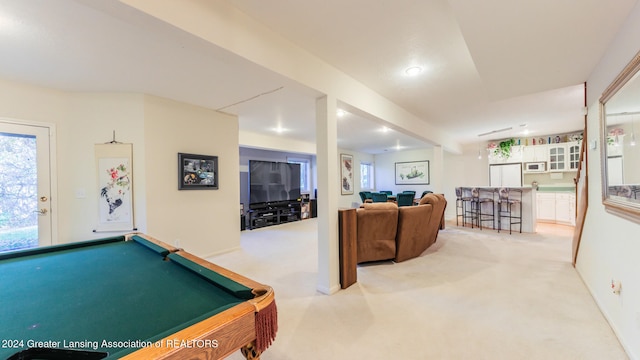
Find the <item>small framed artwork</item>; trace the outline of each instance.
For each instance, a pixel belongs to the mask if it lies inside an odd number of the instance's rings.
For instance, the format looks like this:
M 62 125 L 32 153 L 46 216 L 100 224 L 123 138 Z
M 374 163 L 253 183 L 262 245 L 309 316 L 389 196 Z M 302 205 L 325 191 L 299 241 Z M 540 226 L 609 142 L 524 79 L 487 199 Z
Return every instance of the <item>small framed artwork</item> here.
M 341 170 L 341 195 L 350 195 L 354 193 L 354 186 L 353 163 L 353 156 L 348 154 L 340 154 Z
M 214 190 L 218 189 L 218 156 L 213 156 L 192 154 L 182 153 L 178 153 L 178 190 Z
M 410 184 L 415 185 L 430 185 L 429 174 L 429 163 L 428 159 L 423 161 L 405 162 L 399 162 L 395 163 L 395 184 L 398 185 Z

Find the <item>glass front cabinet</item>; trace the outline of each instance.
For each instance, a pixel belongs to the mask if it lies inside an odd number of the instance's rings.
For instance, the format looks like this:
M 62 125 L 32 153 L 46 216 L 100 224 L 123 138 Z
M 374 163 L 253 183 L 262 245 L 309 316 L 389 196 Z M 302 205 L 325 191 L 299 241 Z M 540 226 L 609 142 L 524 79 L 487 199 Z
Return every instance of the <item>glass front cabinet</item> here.
M 573 143 L 573 142 L 568 144 L 568 170 L 577 170 L 579 166 L 580 158 L 580 151 L 581 145 L 578 141 L 578 143 Z
M 549 145 L 549 171 L 553 172 L 556 171 L 565 171 L 566 169 L 567 152 L 567 148 L 566 144 L 556 144 L 552 145 Z

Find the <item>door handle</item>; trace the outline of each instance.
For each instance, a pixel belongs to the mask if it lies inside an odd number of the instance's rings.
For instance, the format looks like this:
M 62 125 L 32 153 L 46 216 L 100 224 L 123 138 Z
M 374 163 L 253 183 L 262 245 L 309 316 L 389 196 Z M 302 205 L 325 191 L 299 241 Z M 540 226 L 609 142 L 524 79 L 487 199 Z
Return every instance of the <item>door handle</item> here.
M 42 208 L 42 209 L 35 211 L 33 211 L 37 213 L 41 216 L 47 215 L 48 211 L 46 208 Z

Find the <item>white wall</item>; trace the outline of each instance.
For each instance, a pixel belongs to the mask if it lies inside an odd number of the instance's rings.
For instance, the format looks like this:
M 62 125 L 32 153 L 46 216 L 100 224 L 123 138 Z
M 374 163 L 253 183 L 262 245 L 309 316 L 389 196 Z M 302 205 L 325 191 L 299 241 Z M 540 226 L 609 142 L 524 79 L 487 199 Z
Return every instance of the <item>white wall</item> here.
M 433 149 L 422 149 L 418 150 L 400 151 L 375 155 L 376 169 L 375 168 L 376 177 L 376 190 L 390 190 L 395 194 L 407 190 L 411 190 L 416 191 L 416 196 L 420 196 L 424 190 L 430 190 L 435 192 L 434 181 L 434 153 Z M 399 162 L 422 161 L 428 159 L 430 168 L 429 185 L 395 185 L 395 163 Z
M 489 175 L 488 171 L 489 167 L 487 153 L 485 150 L 486 145 L 468 145 L 464 147 L 462 154 L 455 154 L 445 151 L 444 159 L 443 190 L 448 203 L 445 212 L 445 219 L 449 220 L 451 219 L 455 220 L 455 187 L 489 186 Z M 478 150 L 481 149 L 482 158 L 478 160 Z
M 611 325 L 632 360 L 640 358 L 640 275 L 640 239 L 637 235 L 640 231 L 640 225 L 610 214 L 606 212 L 601 202 L 601 162 L 598 136 L 600 127 L 598 116 L 599 112 L 598 99 L 604 90 L 640 49 L 640 5 L 636 5 L 620 32 L 616 37 L 596 68 L 587 81 L 589 110 L 588 121 L 588 140 L 598 140 L 598 149 L 588 151 L 589 206 L 585 222 L 576 268 L 604 315 Z M 622 280 L 622 292 L 618 295 L 613 294 L 610 288 L 611 278 Z
M 238 121 L 236 117 L 185 104 L 140 94 L 114 93 L 69 93 L 0 79 L 0 117 L 33 122 L 53 124 L 56 130 L 56 148 L 57 188 L 52 191 L 52 204 L 55 198 L 57 217 L 57 244 L 108 236 L 114 233 L 92 233 L 97 224 L 99 195 L 95 169 L 94 144 L 109 142 L 115 129 L 117 141 L 133 144 L 133 189 L 135 213 L 135 224 L 139 230 L 170 243 L 179 238 L 182 247 L 202 257 L 239 246 L 239 222 L 238 209 L 239 186 L 238 181 Z M 220 190 L 177 192 L 177 152 L 193 152 L 219 156 Z M 84 198 L 76 198 L 77 189 L 83 189 L 88 195 Z
M 482 158 L 478 159 L 478 145 L 466 145 L 460 155 L 445 151 L 440 159 L 435 149 L 427 149 L 403 151 L 375 155 L 376 173 L 376 190 L 390 190 L 395 193 L 405 190 L 415 190 L 417 195 L 421 194 L 424 189 L 444 194 L 448 203 L 445 212 L 445 219 L 450 220 L 455 219 L 455 187 L 485 186 L 489 186 L 488 159 L 484 150 L 485 145 L 482 145 Z M 430 160 L 430 185 L 395 185 L 395 162 L 418 161 L 421 160 Z
M 67 113 L 59 122 L 57 137 L 59 217 L 58 218 L 60 238 L 61 242 L 84 240 L 91 238 L 109 236 L 114 233 L 92 233 L 98 222 L 98 191 L 94 153 L 94 144 L 101 144 L 112 140 L 114 130 L 117 142 L 133 143 L 133 186 L 135 226 L 141 231 L 146 231 L 144 164 L 145 154 L 143 149 L 144 137 L 142 122 L 143 108 L 142 95 L 119 93 L 69 93 L 67 97 L 69 105 Z M 76 198 L 75 193 L 80 188 L 87 194 L 86 198 Z
M 180 240 L 180 246 L 197 255 L 204 257 L 239 246 L 240 241 L 239 182 L 238 121 L 237 117 L 207 109 L 152 96 L 145 96 L 144 133 L 145 131 L 147 216 L 148 233 L 170 243 Z M 201 190 L 179 191 L 177 180 L 177 156 L 178 152 L 218 156 L 219 190 Z

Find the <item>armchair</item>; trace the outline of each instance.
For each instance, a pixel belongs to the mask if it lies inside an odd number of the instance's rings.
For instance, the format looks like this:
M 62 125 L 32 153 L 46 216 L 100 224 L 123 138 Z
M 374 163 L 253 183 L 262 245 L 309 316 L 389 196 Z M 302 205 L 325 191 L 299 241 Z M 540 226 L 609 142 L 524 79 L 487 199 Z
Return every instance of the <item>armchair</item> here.
M 446 206 L 446 201 L 443 195 L 439 194 L 429 194 L 420 200 L 419 206 L 405 207 L 399 208 L 398 225 L 396 240 L 396 253 L 395 262 L 401 262 L 419 256 L 436 241 Z
M 396 235 L 398 223 L 398 209 L 396 205 L 392 203 L 365 204 L 363 208 L 357 209 L 357 263 L 386 260 L 393 259 L 396 255 Z

